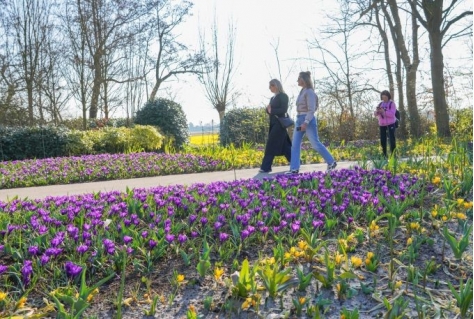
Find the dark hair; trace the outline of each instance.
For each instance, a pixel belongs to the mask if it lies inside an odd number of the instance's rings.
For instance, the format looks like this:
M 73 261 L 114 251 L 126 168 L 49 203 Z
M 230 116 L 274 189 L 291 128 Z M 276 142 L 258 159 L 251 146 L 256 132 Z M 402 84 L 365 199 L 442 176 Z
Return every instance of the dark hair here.
M 300 76 L 305 83 L 307 89 L 308 88 L 314 89 L 313 84 L 311 78 L 311 73 L 308 71 L 304 72 L 300 72 L 299 74 L 299 78 Z
M 382 91 L 380 95 L 380 99 L 382 100 L 382 96 L 384 95 L 388 97 L 388 100 L 392 100 L 390 99 L 392 98 L 390 92 L 386 90 Z

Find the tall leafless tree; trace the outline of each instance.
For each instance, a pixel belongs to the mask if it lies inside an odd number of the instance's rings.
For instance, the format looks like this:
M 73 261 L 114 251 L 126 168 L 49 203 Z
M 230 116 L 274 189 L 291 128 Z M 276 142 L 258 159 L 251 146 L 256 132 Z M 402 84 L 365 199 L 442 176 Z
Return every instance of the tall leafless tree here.
M 228 26 L 228 32 L 226 37 L 225 50 L 221 45 L 217 24 L 217 17 L 215 17 L 211 32 L 211 41 L 210 45 L 207 44 L 205 32 L 201 32 L 200 39 L 201 49 L 205 54 L 207 59 L 212 62 L 203 66 L 202 72 L 200 80 L 205 89 L 206 96 L 209 101 L 218 112 L 221 124 L 224 118 L 227 106 L 233 101 L 235 90 L 233 86 L 232 80 L 236 67 L 234 59 L 236 36 L 236 31 L 231 21 Z
M 179 36 L 176 32 L 176 28 L 183 23 L 186 17 L 190 15 L 190 11 L 193 5 L 191 2 L 184 0 L 177 4 L 170 0 L 154 1 L 153 8 L 154 13 L 150 23 L 151 29 L 157 48 L 154 60 L 154 83 L 153 88 L 149 96 L 149 100 L 154 100 L 162 83 L 170 78 L 183 74 L 200 74 L 206 62 L 204 57 L 200 52 L 190 53 L 188 47 L 177 40 Z
M 421 24 L 428 32 L 430 45 L 431 65 L 431 75 L 433 90 L 433 98 L 437 131 L 438 136 L 443 137 L 450 137 L 448 109 L 446 101 L 444 71 L 445 69 L 442 48 L 452 39 L 472 33 L 472 23 L 448 36 L 448 32 L 456 23 L 462 19 L 474 15 L 472 10 L 463 11 L 458 14 L 453 14 L 457 5 L 459 4 L 459 0 L 450 0 L 445 7 L 445 1 L 441 0 L 409 0 L 409 2 L 414 9 L 416 16 Z M 417 7 L 419 7 L 423 13 L 424 17 L 418 12 Z

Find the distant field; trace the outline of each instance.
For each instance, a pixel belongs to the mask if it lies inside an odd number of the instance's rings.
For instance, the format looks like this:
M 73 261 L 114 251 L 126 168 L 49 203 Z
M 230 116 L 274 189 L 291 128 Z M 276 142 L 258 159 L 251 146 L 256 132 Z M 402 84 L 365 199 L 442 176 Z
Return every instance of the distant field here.
M 219 134 L 217 133 L 203 133 L 205 134 L 200 133 L 190 134 L 190 144 L 195 145 L 202 145 L 217 144 L 219 141 Z

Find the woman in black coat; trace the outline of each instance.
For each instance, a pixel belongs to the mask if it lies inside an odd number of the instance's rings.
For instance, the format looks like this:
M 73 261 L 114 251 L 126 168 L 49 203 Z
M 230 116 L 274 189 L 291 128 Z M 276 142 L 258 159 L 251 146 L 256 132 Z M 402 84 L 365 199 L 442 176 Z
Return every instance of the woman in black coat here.
M 265 149 L 265 152 L 259 172 L 262 173 L 268 173 L 272 171 L 271 169 L 274 157 L 284 155 L 289 163 L 291 160 L 291 141 L 288 134 L 287 129 L 283 128 L 278 119 L 278 117 L 283 117 L 287 116 L 289 98 L 284 92 L 282 85 L 279 80 L 272 79 L 269 84 L 270 84 L 269 88 L 274 95 L 271 99 L 269 104 L 266 110 L 270 117 L 270 124 L 268 138 Z

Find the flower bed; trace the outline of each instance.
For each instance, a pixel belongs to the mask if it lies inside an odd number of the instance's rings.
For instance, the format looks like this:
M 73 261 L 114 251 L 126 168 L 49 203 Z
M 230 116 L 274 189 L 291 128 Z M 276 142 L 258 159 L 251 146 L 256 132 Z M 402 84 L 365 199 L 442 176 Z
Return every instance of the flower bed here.
M 403 211 L 416 208 L 431 188 L 416 178 L 407 174 L 393 176 L 389 171 L 354 169 L 327 173 L 317 172 L 288 177 L 280 174 L 273 179 L 195 184 L 191 186 L 173 186 L 131 190 L 127 193 L 114 192 L 49 198 L 42 200 L 14 200 L 8 203 L 0 202 L 1 256 L 0 268 L 2 291 L 8 291 L 10 300 L 17 300 L 29 294 L 34 295 L 46 291 L 52 299 L 66 296 L 80 298 L 92 302 L 94 288 L 83 296 L 75 293 L 74 285 L 87 268 L 87 282 L 93 284 L 101 278 L 111 279 L 112 275 L 126 270 L 125 265 L 134 266 L 127 270 L 128 276 L 133 274 L 148 279 L 161 264 L 169 262 L 171 256 L 181 256 L 191 273 L 205 281 L 211 269 L 209 253 L 213 256 L 215 281 L 227 276 L 222 267 L 231 268 L 237 258 L 242 260 L 242 251 L 259 250 L 270 244 L 274 252 L 273 262 L 263 262 L 271 266 L 280 257 L 282 268 L 303 258 L 312 263 L 324 260 L 313 245 L 324 238 L 336 253 L 331 259 L 338 267 L 350 259 L 354 269 L 361 267 L 361 257 L 368 248 L 361 248 L 368 237 L 374 246 L 380 233 L 380 219 L 389 207 L 403 207 Z M 233 286 L 232 296 L 243 298 L 242 309 L 256 308 L 261 300 L 249 291 L 244 294 Z M 382 248 L 375 254 L 368 255 L 366 265 L 376 271 L 380 261 L 388 259 Z M 178 290 L 184 282 L 184 276 L 175 273 L 170 285 Z M 274 250 L 278 247 L 289 251 L 279 256 Z M 330 238 L 338 238 L 338 246 L 332 246 Z M 192 306 L 187 312 L 190 317 L 196 309 Z M 16 289 L 11 289 L 11 281 L 16 282 Z M 410 233 L 416 238 L 417 227 Z M 314 240 L 307 234 L 317 234 Z M 262 267 L 261 279 L 266 276 Z M 297 301 L 306 304 L 306 298 Z M 416 219 L 407 218 L 415 223 Z
M 0 162 L 0 189 L 8 188 L 63 184 L 99 181 L 177 174 L 195 173 L 228 169 L 228 165 L 222 160 L 216 160 L 206 156 L 179 154 L 137 153 L 133 154 L 112 154 L 88 155 L 77 157 L 62 157 L 37 160 L 31 160 Z

